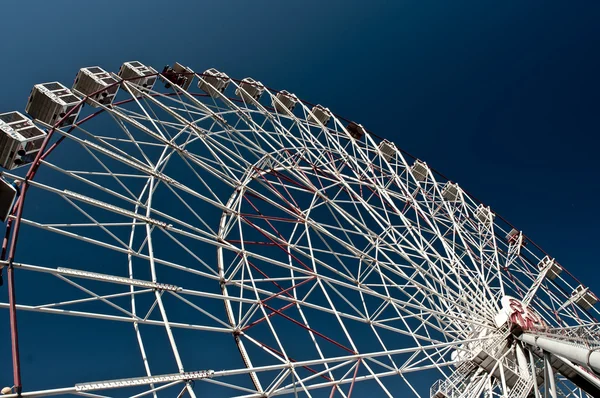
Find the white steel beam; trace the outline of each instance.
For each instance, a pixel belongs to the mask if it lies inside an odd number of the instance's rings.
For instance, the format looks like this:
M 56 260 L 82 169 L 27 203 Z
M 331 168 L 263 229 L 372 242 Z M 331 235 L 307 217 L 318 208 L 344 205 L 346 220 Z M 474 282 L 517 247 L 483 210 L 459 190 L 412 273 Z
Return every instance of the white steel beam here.
M 588 348 L 582 345 L 578 346 L 568 342 L 562 341 L 556 338 L 541 336 L 529 333 L 524 333 L 518 338 L 522 341 L 530 345 L 541 349 L 559 357 L 563 357 L 572 362 L 591 369 L 596 373 L 600 373 L 600 354 L 597 350 Z

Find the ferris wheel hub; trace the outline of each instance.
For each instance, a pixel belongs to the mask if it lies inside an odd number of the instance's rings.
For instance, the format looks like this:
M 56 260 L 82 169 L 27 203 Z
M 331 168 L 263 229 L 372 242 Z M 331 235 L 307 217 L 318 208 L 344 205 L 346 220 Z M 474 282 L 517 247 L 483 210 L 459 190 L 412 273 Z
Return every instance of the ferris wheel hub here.
M 511 325 L 512 330 L 546 330 L 548 327 L 541 316 L 537 314 L 535 310 L 518 299 L 510 296 L 504 296 L 501 300 L 502 307 L 495 318 L 496 326 L 501 327 L 507 324 Z

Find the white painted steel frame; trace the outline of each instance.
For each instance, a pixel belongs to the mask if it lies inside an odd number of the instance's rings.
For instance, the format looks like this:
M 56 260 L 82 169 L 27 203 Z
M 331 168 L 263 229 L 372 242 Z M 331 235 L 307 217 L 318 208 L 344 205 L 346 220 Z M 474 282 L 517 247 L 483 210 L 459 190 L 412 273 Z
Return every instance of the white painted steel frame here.
M 452 351 L 471 353 L 476 341 L 493 339 L 500 298 L 506 294 L 525 298 L 549 324 L 558 327 L 595 324 L 596 309 L 589 313 L 566 303 L 577 282 L 567 274 L 551 282 L 540 277 L 536 266 L 543 252 L 502 240 L 509 227 L 498 219 L 485 224 L 473 216 L 479 204 L 461 190 L 458 202 L 442 199 L 443 178 L 428 168 L 425 178 L 412 176 L 410 159 L 399 150 L 391 159 L 379 153 L 379 140 L 367 133 L 359 140 L 351 139 L 343 121 L 333 115 L 330 127 L 308 121 L 311 106 L 300 102 L 293 113 L 277 114 L 267 104 L 278 101 L 273 90 L 266 90 L 261 101 L 232 100 L 225 93 L 203 98 L 174 86 L 169 93 L 142 89 L 126 81 L 119 93 L 130 98 L 111 107 L 98 104 L 104 119 L 113 121 L 114 131 L 93 131 L 93 123 L 78 125 L 73 129 L 54 129 L 62 139 L 79 148 L 99 170 L 63 168 L 60 157 L 48 156 L 39 165 L 86 191 L 76 192 L 39 176 L 27 182 L 32 192 L 63 198 L 73 213 L 53 222 L 29 218 L 27 208 L 21 221 L 24 227 L 35 228 L 127 256 L 127 277 L 71 268 L 15 263 L 15 269 L 56 276 L 85 294 L 85 298 L 33 305 L 18 304 L 18 310 L 133 323 L 149 387 L 135 396 L 154 395 L 174 385 L 160 385 L 152 371 L 140 325 L 163 326 L 180 375 L 187 375 L 172 329 L 183 328 L 202 333 L 232 333 L 246 368 L 217 371 L 201 380 L 247 396 L 310 395 L 321 389 L 349 398 L 355 383 L 372 383 L 377 392 L 388 397 L 400 394 L 389 389 L 389 376 L 399 376 L 408 388 L 403 394 L 422 395 L 424 390 L 409 375 L 433 370 L 448 378 L 459 361 L 451 358 Z M 480 371 L 472 376 L 471 393 L 497 397 L 510 391 L 504 379 L 505 368 L 516 368 L 507 350 L 494 366 L 501 370 L 501 381 Z M 298 360 L 275 319 L 290 321 L 314 346 L 313 358 Z M 176 286 L 159 278 L 158 268 L 182 272 L 219 284 L 221 295 L 188 286 Z M 154 247 L 160 239 L 167 239 L 195 261 L 194 267 L 155 254 Z M 199 315 L 195 322 L 174 322 L 169 319 L 165 294 Z M 157 192 L 165 192 L 189 214 L 184 220 L 152 201 Z M 88 280 L 126 289 L 110 294 L 99 294 L 84 285 Z M 314 314 L 329 318 L 339 329 L 334 339 L 326 335 Z M 83 394 L 76 387 L 23 393 L 32 397 L 66 393 Z M 364 353 L 364 336 L 353 336 L 356 325 L 367 325 L 373 345 Z M 225 313 L 213 313 L 199 305 L 197 299 L 223 302 Z M 217 251 L 217 264 L 204 260 L 201 253 L 186 241 Z M 67 309 L 89 302 L 107 303 L 105 312 Z M 240 374 L 249 374 L 253 388 L 219 379 Z M 150 280 L 137 277 L 135 262 L 143 261 L 149 266 Z M 211 225 L 198 203 L 222 215 L 218 223 Z M 139 314 L 138 296 L 154 295 L 153 305 Z M 170 174 L 172 160 L 181 163 L 185 175 Z M 269 255 L 256 248 L 259 243 L 270 250 L 286 252 L 285 256 Z M 112 302 L 122 297 L 130 297 L 130 310 Z M 185 391 L 195 397 L 190 378 L 182 377 Z M 555 388 L 567 395 L 576 388 L 565 383 Z M 116 231 L 122 227 L 130 228 L 129 239 L 122 239 Z M 331 344 L 347 352 L 345 356 L 331 355 Z M 254 264 L 279 271 L 273 278 Z M 270 359 L 271 365 L 254 366 L 255 359 Z M 266 345 L 262 339 L 272 339 L 277 348 Z M 398 338 L 411 347 L 397 348 Z M 144 183 L 140 191 L 134 188 L 136 180 Z M 75 214 L 87 220 L 72 222 Z M 255 333 L 263 322 L 267 329 Z

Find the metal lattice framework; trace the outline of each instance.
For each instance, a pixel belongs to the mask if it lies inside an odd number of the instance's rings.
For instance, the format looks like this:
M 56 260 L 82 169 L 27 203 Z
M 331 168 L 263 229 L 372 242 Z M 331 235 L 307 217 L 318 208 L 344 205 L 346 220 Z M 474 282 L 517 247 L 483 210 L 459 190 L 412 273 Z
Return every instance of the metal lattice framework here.
M 20 288 L 15 308 L 20 312 L 52 315 L 55 328 L 68 335 L 60 326 L 67 316 L 115 325 L 130 324 L 138 344 L 125 355 L 141 355 L 140 368 L 112 380 L 72 380 L 66 375 L 55 375 L 53 387 L 41 385 L 26 373 L 23 397 L 68 394 L 87 396 L 190 396 L 203 395 L 257 397 L 280 396 L 430 396 L 440 391 L 452 396 L 527 397 L 537 379 L 541 360 L 494 322 L 503 296 L 514 296 L 529 304 L 552 328 L 596 325 L 597 309 L 585 310 L 575 304 L 570 293 L 580 284 L 565 271 L 550 280 L 537 265 L 547 255 L 487 208 L 428 167 L 372 134 L 352 138 L 345 120 L 333 115 L 327 126 L 312 117 L 310 105 L 301 101 L 293 112 L 277 111 L 277 91 L 267 89 L 260 101 L 247 96 L 230 96 L 243 82 L 233 79 L 227 92 L 195 93 L 174 84 L 167 90 L 149 90 L 119 79 L 119 96 L 112 106 L 95 103 L 100 108 L 69 127 L 45 126 L 49 133 L 44 148 L 26 175 L 4 174 L 26 182 L 8 227 L 3 253 L 13 296 L 12 278 L 37 289 Z M 574 384 L 559 375 L 556 388 L 560 397 L 585 396 Z M 492 370 L 474 365 L 473 357 L 484 351 L 497 360 Z M 200 349 L 212 353 L 190 363 L 185 360 Z M 532 369 L 518 365 L 519 352 L 525 352 Z M 52 243 L 40 253 L 33 249 L 45 239 Z M 167 336 L 156 343 L 157 330 Z M 78 363 L 86 364 L 86 358 L 71 358 Z M 204 82 L 204 75 L 187 75 Z M 514 384 L 507 378 L 516 373 Z

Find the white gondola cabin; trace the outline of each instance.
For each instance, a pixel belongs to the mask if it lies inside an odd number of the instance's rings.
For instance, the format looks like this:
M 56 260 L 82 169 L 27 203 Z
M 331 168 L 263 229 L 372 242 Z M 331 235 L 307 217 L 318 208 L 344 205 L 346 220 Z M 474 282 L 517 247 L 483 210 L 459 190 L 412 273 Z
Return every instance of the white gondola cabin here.
M 46 133 L 35 125 L 32 121 L 22 114 L 17 111 L 0 114 L 0 166 L 9 170 L 31 163 L 39 151 L 46 136 Z
M 247 77 L 242 80 L 238 88 L 236 89 L 235 94 L 240 97 L 246 102 L 251 102 L 258 101 L 264 92 L 265 91 L 265 87 L 262 83 L 251 78 Z
M 212 68 L 205 71 L 199 80 L 198 87 L 212 97 L 215 97 L 224 92 L 230 83 L 230 78 L 226 74 L 215 69 Z
M 331 111 L 327 108 L 326 108 L 321 105 L 315 105 L 312 109 L 307 121 L 315 123 L 319 122 L 324 125 L 327 125 L 332 115 Z
M 517 230 L 513 228 L 505 237 L 507 243 L 512 244 L 516 244 L 519 239 L 521 235 L 521 233 Z
M 414 164 L 412 165 L 411 170 L 414 177 L 417 181 L 421 181 L 422 182 L 426 180 L 428 176 L 428 173 L 429 169 L 425 162 L 419 161 L 421 160 L 416 160 Z
M 74 92 L 79 92 L 84 95 L 89 97 L 85 102 L 93 107 L 97 107 L 101 105 L 111 105 L 118 91 L 119 87 L 117 80 L 102 68 L 95 66 L 91 67 L 81 68 L 77 75 L 72 88 Z
M 553 259 L 548 256 L 545 256 L 538 264 L 538 268 L 541 272 L 547 269 L 545 277 L 548 279 L 553 280 L 560 275 L 562 271 L 562 267 Z
M 396 153 L 396 149 L 394 144 L 386 140 L 383 140 L 379 145 L 379 149 L 383 157 L 389 162 L 393 159 L 395 158 Z
M 584 287 L 583 285 L 578 285 L 572 293 L 572 298 L 573 302 L 582 308 L 588 310 L 592 308 L 598 301 L 595 295 L 590 291 L 588 287 Z
M 20 182 L 16 182 L 10 183 L 2 178 L 0 178 L 0 221 L 5 222 L 7 219 L 13 207 L 19 189 Z
M 118 74 L 121 78 L 139 86 L 143 90 L 151 90 L 156 82 L 157 76 L 155 75 L 157 71 L 151 67 L 145 65 L 137 61 L 130 61 L 124 63 L 121 67 Z
M 444 199 L 450 202 L 456 202 L 460 200 L 460 194 L 459 189 L 460 189 L 457 183 L 450 182 L 446 182 L 448 183 L 445 183 L 442 189 L 441 194 Z
M 160 79 L 165 83 L 165 88 L 170 88 L 174 84 L 180 87 L 184 90 L 187 90 L 191 85 L 195 75 L 193 70 L 176 62 L 172 67 L 167 65 L 162 70 Z
M 489 226 L 493 223 L 494 217 L 494 215 L 489 206 L 485 206 L 481 203 L 476 209 L 474 213 L 475 218 L 484 225 Z
M 272 104 L 276 111 L 280 113 L 291 113 L 294 109 L 299 100 L 296 95 L 285 90 L 281 90 L 283 91 L 278 92 L 272 102 Z
M 58 82 L 50 82 L 48 83 L 36 84 L 33 88 L 27 101 L 26 111 L 30 116 L 47 124 L 54 125 L 79 104 L 80 98 L 74 94 L 66 87 Z M 62 126 L 74 124 L 79 114 L 81 107 L 77 107 L 61 124 Z
M 365 134 L 365 130 L 363 126 L 354 122 L 350 122 L 347 126 L 346 129 L 351 137 L 356 140 L 360 140 Z

